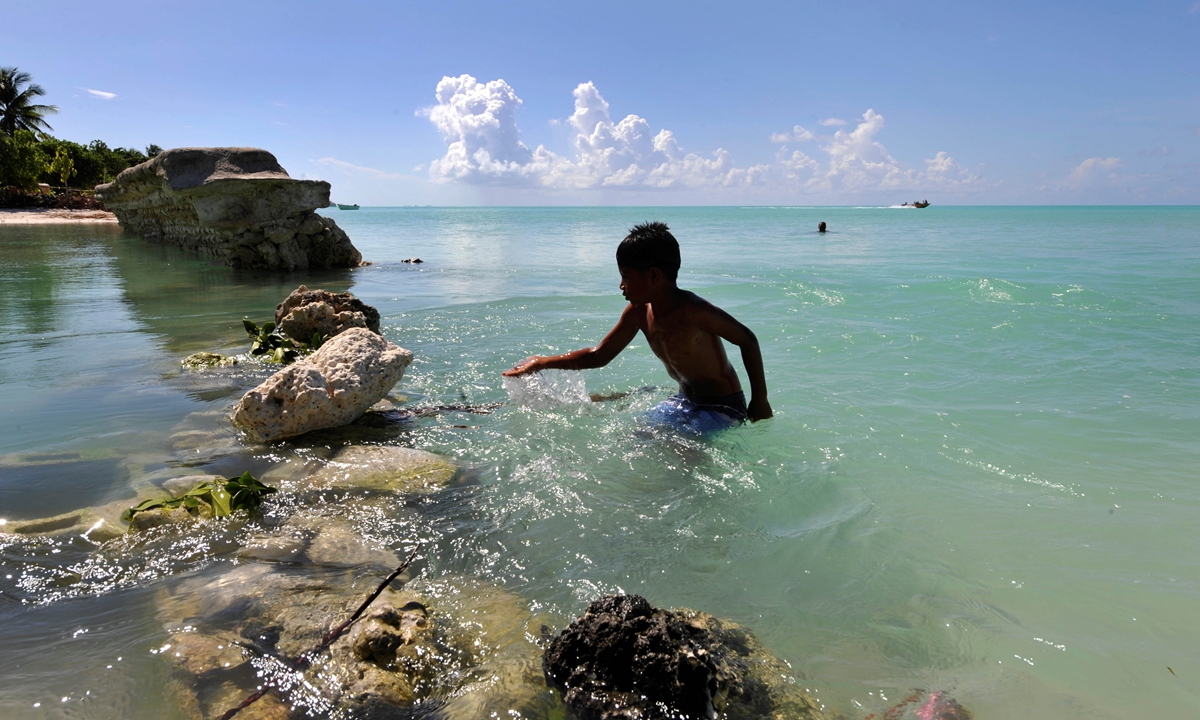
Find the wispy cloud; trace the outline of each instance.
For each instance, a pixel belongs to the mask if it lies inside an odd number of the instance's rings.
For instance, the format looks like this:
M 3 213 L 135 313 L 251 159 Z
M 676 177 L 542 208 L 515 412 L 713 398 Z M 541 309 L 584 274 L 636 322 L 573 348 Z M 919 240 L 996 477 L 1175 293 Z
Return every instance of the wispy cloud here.
M 847 125 L 847 121 L 837 118 L 827 118 L 819 121 L 819 125 L 826 127 L 839 127 Z
M 318 165 L 335 167 L 347 172 L 353 172 L 381 179 L 400 179 L 405 177 L 402 173 L 391 173 L 378 169 L 370 167 L 356 165 L 349 162 L 330 157 L 326 157 L 313 161 Z
M 81 88 L 94 97 L 105 100 L 112 100 L 118 96 L 114 93 L 87 88 Z
M 813 133 L 796 124 L 791 132 L 775 133 L 771 134 L 770 141 L 774 143 L 799 142 L 811 141 L 816 137 Z
M 1079 182 L 1101 178 L 1116 179 L 1116 170 L 1121 164 L 1120 158 L 1114 157 L 1104 158 L 1095 157 L 1084 160 L 1070 175 L 1070 179 Z
M 1192 15 L 1200 13 L 1200 0 L 1192 4 L 1188 10 L 1187 13 Z

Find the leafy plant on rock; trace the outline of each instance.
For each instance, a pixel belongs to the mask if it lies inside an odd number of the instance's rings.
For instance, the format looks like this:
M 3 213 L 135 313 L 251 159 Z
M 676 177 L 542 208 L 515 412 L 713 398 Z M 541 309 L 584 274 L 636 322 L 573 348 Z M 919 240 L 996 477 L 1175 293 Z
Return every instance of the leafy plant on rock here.
M 126 510 L 122 516 L 122 520 L 129 522 L 135 514 L 144 511 L 159 508 L 171 509 L 181 507 L 191 510 L 199 509 L 202 500 L 212 506 L 214 517 L 225 517 L 240 509 L 251 513 L 260 506 L 264 496 L 276 492 L 276 488 L 265 485 L 253 477 L 248 471 L 238 478 L 217 479 L 200 483 L 178 498 L 166 499 L 150 499 Z
M 297 359 L 305 352 L 305 348 L 296 346 L 290 339 L 276 332 L 275 323 L 268 321 L 260 327 L 247 318 L 243 318 L 243 325 L 248 335 L 252 338 L 251 355 L 258 356 L 265 356 L 267 360 L 282 364 L 289 364 Z

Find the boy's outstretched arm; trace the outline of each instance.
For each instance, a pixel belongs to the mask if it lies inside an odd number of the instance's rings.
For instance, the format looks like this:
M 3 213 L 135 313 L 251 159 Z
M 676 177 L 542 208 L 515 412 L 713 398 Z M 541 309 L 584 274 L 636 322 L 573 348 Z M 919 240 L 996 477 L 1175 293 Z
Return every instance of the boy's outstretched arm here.
M 748 418 L 753 422 L 773 417 L 773 412 L 767 398 L 767 388 L 760 346 L 754 333 L 728 313 L 715 306 L 709 304 L 700 314 L 699 320 L 704 329 L 739 347 L 751 389 L 751 399 L 747 406 Z
M 616 326 L 594 347 L 581 349 L 554 356 L 533 356 L 502 373 L 506 376 L 517 376 L 548 369 L 563 369 L 576 370 L 597 368 L 607 365 L 633 340 L 639 330 L 634 306 L 629 304 L 623 312 Z

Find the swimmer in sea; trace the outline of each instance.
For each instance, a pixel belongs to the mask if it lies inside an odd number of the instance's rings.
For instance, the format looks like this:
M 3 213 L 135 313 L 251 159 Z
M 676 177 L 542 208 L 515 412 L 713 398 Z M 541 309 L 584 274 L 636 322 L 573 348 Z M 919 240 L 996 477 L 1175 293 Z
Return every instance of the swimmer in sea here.
M 669 375 L 679 383 L 680 393 L 651 411 L 652 416 L 704 417 L 703 428 L 710 429 L 714 418 L 723 426 L 772 418 L 759 344 L 753 332 L 724 311 L 695 294 L 675 285 L 680 264 L 679 244 L 662 222 L 650 222 L 635 226 L 617 248 L 616 256 L 623 295 L 629 302 L 615 327 L 595 346 L 553 356 L 533 356 L 504 372 L 504 376 L 517 376 L 548 369 L 582 370 L 606 366 L 642 331 L 655 355 L 663 362 Z M 737 375 L 726 354 L 722 339 L 738 347 L 750 382 L 751 398 L 748 405 Z

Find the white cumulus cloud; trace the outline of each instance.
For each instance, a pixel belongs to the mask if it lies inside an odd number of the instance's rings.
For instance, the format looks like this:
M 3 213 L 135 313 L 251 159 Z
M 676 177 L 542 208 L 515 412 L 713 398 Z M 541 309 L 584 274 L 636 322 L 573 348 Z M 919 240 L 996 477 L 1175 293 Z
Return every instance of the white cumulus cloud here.
M 849 124 L 834 117 L 820 122 L 822 126 L 841 126 L 833 135 L 819 136 L 799 125 L 769 138 L 780 145 L 772 163 L 737 168 L 730 153 L 720 148 L 707 155 L 684 151 L 672 130 L 654 129 L 646 119 L 633 113 L 615 120 L 610 105 L 592 81 L 579 84 L 573 91 L 574 113 L 556 125 L 570 132 L 570 151 L 561 155 L 539 145 L 533 149 L 522 140 L 516 117 L 522 102 L 514 89 L 502 79 L 481 82 L 469 75 L 443 78 L 436 87 L 436 105 L 417 112 L 430 120 L 446 143 L 446 155 L 429 162 L 429 176 L 435 182 L 574 190 L 605 188 L 661 189 L 682 188 L 762 188 L 769 192 L 840 194 L 907 191 L 967 191 L 983 187 L 983 179 L 960 165 L 945 152 L 938 152 L 920 168 L 904 168 L 877 139 L 884 126 L 884 117 L 869 108 L 853 129 L 841 127 Z M 785 144 L 816 141 L 818 150 L 806 153 Z M 815 151 L 826 154 L 823 162 L 812 156 Z
M 535 174 L 535 154 L 521 141 L 516 122 L 516 110 L 523 102 L 503 79 L 480 84 L 474 77 L 465 74 L 458 77 L 443 77 L 436 87 L 437 104 L 424 112 L 442 135 L 448 146 L 446 156 L 430 163 L 430 174 L 435 180 L 477 183 L 525 181 Z M 545 151 L 539 146 L 540 160 L 545 161 Z
M 575 111 L 568 121 L 578 133 L 575 139 L 577 155 L 572 171 L 575 187 L 608 186 L 631 186 L 666 187 L 712 185 L 729 185 L 741 182 L 753 182 L 754 171 L 734 169 L 732 158 L 727 151 L 719 149 L 709 158 L 684 152 L 671 131 L 664 129 L 655 134 L 646 119 L 632 114 L 615 123 L 610 119 L 609 106 L 591 81 L 578 85 L 574 92 Z
M 114 93 L 98 90 L 87 88 L 81 88 L 83 89 L 92 96 L 100 99 L 109 100 L 113 99 L 118 96 Z
M 437 104 L 423 112 L 441 133 L 447 145 L 446 155 L 430 163 L 431 179 L 442 182 L 530 184 L 559 189 L 582 189 L 602 187 L 669 188 L 753 184 L 762 178 L 763 166 L 736 169 L 729 153 L 719 148 L 710 158 L 684 152 L 669 129 L 654 133 L 647 120 L 632 114 L 614 123 L 609 105 L 592 82 L 582 83 L 574 89 L 575 108 L 567 123 L 575 130 L 574 159 L 561 156 L 540 146 L 532 150 L 521 141 L 515 112 L 522 102 L 511 86 L 501 79 L 482 84 L 467 74 L 456 78 L 444 77 L 436 89 Z
M 828 157 L 825 166 L 799 150 L 790 152 L 785 145 L 776 152 L 776 162 L 787 181 L 801 183 L 803 189 L 812 192 L 839 193 L 862 193 L 882 190 L 887 191 L 913 190 L 918 191 L 966 191 L 982 186 L 982 179 L 959 164 L 945 152 L 937 152 L 934 158 L 925 159 L 923 169 L 904 168 L 877 139 L 885 124 L 883 116 L 869 108 L 853 130 L 840 129 L 833 135 L 819 138 L 819 147 Z

